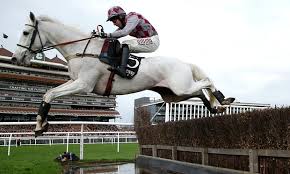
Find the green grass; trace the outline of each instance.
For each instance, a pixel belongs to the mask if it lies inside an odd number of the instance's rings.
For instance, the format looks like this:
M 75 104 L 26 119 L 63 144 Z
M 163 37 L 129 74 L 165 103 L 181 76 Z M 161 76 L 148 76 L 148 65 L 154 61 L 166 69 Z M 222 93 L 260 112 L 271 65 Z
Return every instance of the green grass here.
M 7 155 L 8 147 L 0 147 L 0 174 L 50 174 L 61 173 L 62 169 L 61 165 L 57 162 L 54 162 L 54 159 L 59 155 L 66 151 L 66 145 L 53 145 L 51 146 L 47 145 L 35 146 L 29 146 L 11 147 L 11 151 L 10 156 Z M 138 154 L 138 144 L 120 144 L 120 152 L 118 153 L 116 144 L 85 144 L 84 147 L 84 161 L 125 161 L 134 160 L 137 152 Z M 79 157 L 79 145 L 69 145 L 69 151 L 74 153 Z

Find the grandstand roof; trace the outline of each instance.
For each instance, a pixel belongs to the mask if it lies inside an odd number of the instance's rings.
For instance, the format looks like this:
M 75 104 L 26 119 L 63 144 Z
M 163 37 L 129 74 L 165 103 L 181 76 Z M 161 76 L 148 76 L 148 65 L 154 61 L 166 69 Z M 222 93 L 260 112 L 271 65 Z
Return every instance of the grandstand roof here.
M 0 49 L 0 55 L 3 56 L 12 57 L 13 53 L 6 49 L 2 47 Z
M 56 55 L 54 58 L 50 59 L 44 59 L 47 61 L 60 64 L 67 65 L 67 62 L 66 62 L 61 59 Z
M 54 108 L 50 109 L 49 115 L 54 115 L 69 116 L 73 116 L 75 117 L 80 116 L 107 117 L 119 117 L 120 115 L 118 111 L 114 110 L 82 110 L 64 109 L 52 109 Z M 38 108 L 33 108 L 15 107 L 1 107 L 0 105 L 0 113 L 13 114 L 32 114 L 36 115 L 38 112 Z

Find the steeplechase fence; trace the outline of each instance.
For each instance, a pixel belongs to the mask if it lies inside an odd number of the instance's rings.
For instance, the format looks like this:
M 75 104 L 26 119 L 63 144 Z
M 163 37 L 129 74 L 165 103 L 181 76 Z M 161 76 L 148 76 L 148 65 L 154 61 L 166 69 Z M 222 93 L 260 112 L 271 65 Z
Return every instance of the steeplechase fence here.
M 150 112 L 140 109 L 135 117 L 135 128 L 140 146 L 140 154 L 145 155 L 179 161 L 185 161 L 191 163 L 225 168 L 264 174 L 282 174 L 290 173 L 290 107 L 284 107 L 280 108 L 272 108 L 263 110 L 259 110 L 238 114 L 218 116 L 214 117 L 180 121 L 174 122 L 174 121 L 153 125 L 150 124 Z
M 268 166 L 261 166 L 261 163 L 268 158 L 273 158 L 271 159 L 278 158 L 282 159 L 285 158 L 290 158 L 290 151 L 286 150 L 257 149 L 232 149 L 210 148 L 202 148 L 188 147 L 178 146 L 156 145 L 140 145 L 140 153 L 144 155 L 169 159 L 180 161 L 182 161 L 199 164 L 220 167 L 224 167 L 226 160 L 220 160 L 220 164 L 215 163 L 218 156 L 227 156 L 227 157 L 231 156 L 233 157 L 231 162 L 233 166 L 235 163 L 235 158 L 241 158 L 246 162 L 242 165 L 238 162 L 235 166 L 239 165 L 240 168 L 236 168 L 237 169 L 247 171 L 254 173 L 262 172 L 264 168 L 266 171 Z M 181 155 L 185 153 L 192 153 L 191 158 L 185 159 L 183 155 Z M 276 166 L 279 167 L 284 167 L 282 166 Z M 236 159 L 237 160 L 241 159 Z
M 0 132 L 0 146 L 8 146 L 8 157 L 10 154 L 11 146 L 17 146 L 17 141 L 21 141 L 21 145 L 43 145 L 64 144 L 68 145 L 66 151 L 68 152 L 69 148 L 69 144 L 80 144 L 80 159 L 83 159 L 83 154 L 84 144 L 99 144 L 110 143 L 117 144 L 117 152 L 121 151 L 119 147 L 120 143 L 136 143 L 137 141 L 136 135 L 135 131 L 108 131 L 86 132 L 84 130 L 84 125 L 107 125 L 128 126 L 132 126 L 134 123 L 126 123 L 104 122 L 88 122 L 76 121 L 72 122 L 60 121 L 50 122 L 50 125 L 62 125 L 66 124 L 71 125 L 81 125 L 80 131 L 76 132 L 46 132 L 41 136 L 34 138 L 34 132 Z M 23 125 L 35 125 L 35 122 L 0 122 L 0 126 Z

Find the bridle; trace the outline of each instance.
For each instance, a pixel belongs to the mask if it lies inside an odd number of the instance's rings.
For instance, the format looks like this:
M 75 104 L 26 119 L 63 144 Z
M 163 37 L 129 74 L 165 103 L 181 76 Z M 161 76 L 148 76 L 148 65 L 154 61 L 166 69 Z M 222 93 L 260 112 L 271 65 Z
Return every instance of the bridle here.
M 38 23 L 37 19 L 35 25 L 27 24 L 24 25 L 32 27 L 34 28 L 31 39 L 30 44 L 28 47 L 23 45 L 17 44 L 17 46 L 27 49 L 29 52 L 34 54 L 41 53 L 45 51 L 47 51 L 53 49 L 57 46 L 59 46 L 71 44 L 77 42 L 83 41 L 85 40 L 89 40 L 89 41 L 93 38 L 97 37 L 101 37 L 101 35 L 97 35 L 94 30 L 93 32 L 91 36 L 92 37 L 89 37 L 77 40 L 70 41 L 57 44 L 48 46 L 44 46 L 42 41 L 41 38 L 40 33 L 38 29 Z M 32 47 L 35 41 L 36 37 L 37 33 L 41 44 L 41 48 L 36 50 L 33 50 Z M 97 28 L 99 31 L 98 27 L 100 26 L 101 28 L 101 32 L 103 32 L 103 27 L 100 25 L 99 24 Z M 88 43 L 86 46 L 87 47 Z
M 26 24 L 24 25 L 32 27 L 34 28 L 31 39 L 29 47 L 23 45 L 17 44 L 17 46 L 27 49 L 30 52 L 36 54 L 44 51 L 44 47 L 42 42 L 38 28 L 38 22 L 37 19 L 35 25 Z M 37 33 L 41 44 L 41 49 L 36 50 L 32 50 L 32 47 L 35 41 L 36 37 Z

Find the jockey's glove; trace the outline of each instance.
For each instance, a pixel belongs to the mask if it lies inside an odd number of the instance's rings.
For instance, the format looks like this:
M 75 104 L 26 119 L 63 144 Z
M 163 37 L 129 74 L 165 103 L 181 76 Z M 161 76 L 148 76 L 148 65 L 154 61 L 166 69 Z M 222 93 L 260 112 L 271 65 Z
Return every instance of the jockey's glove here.
M 108 34 L 103 32 L 102 32 L 100 33 L 99 33 L 101 38 L 107 38 L 108 36 Z

